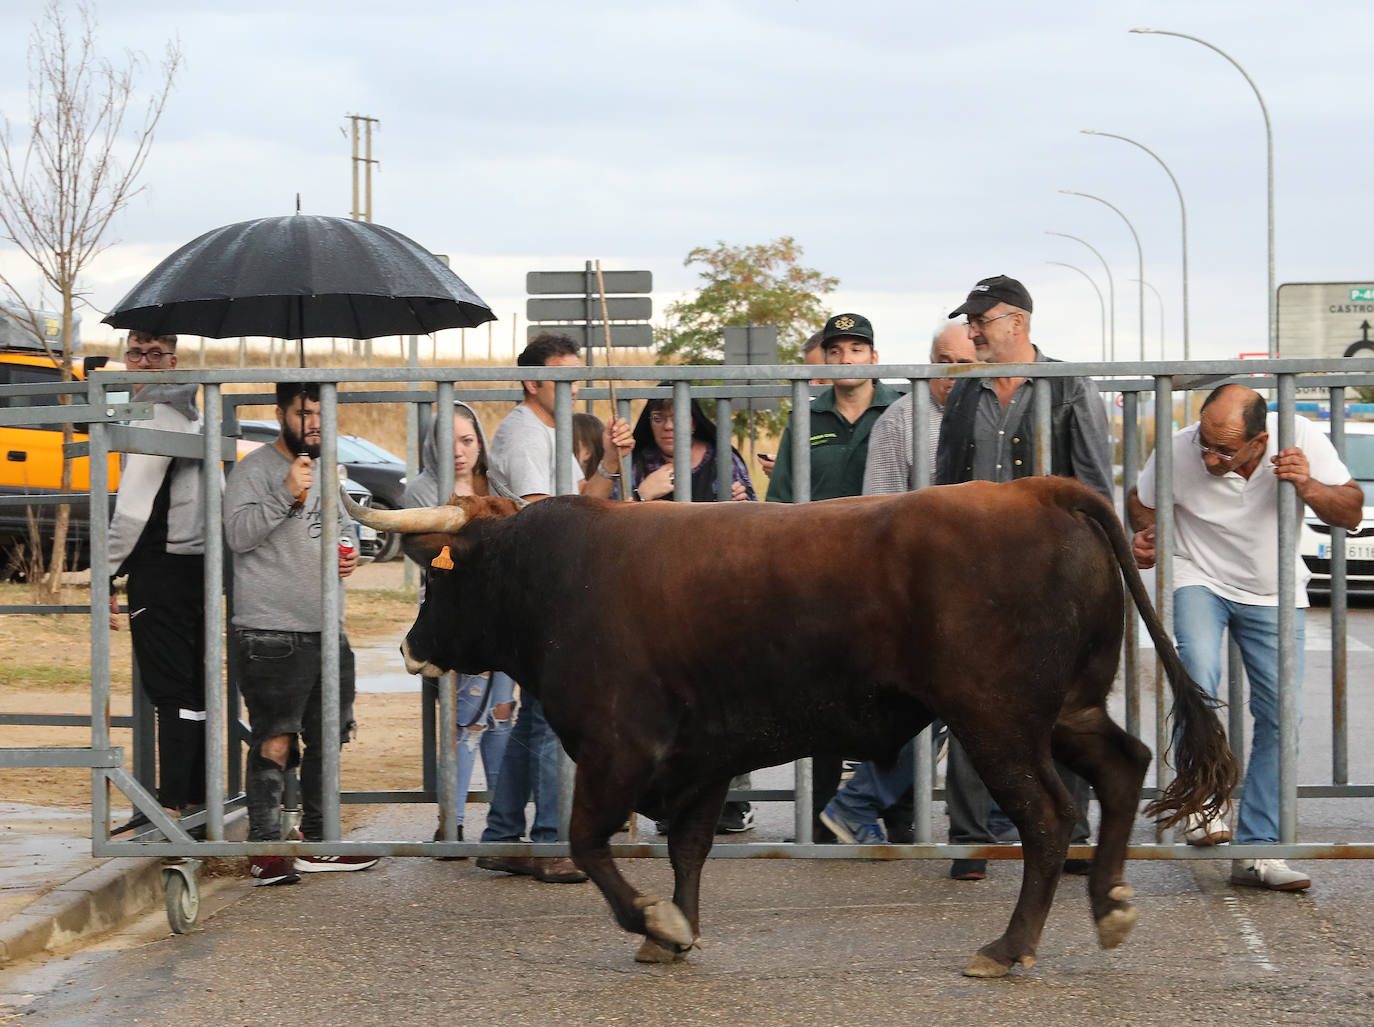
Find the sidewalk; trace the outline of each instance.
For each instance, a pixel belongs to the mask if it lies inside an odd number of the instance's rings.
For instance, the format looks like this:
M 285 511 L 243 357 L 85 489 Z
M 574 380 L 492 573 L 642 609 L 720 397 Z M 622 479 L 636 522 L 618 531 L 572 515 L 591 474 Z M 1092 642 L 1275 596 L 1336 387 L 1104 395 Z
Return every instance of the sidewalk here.
M 111 928 L 133 914 L 155 907 L 163 901 L 159 858 L 96 858 L 91 855 L 89 811 L 0 802 L 0 966 L 49 950 L 55 950 Z

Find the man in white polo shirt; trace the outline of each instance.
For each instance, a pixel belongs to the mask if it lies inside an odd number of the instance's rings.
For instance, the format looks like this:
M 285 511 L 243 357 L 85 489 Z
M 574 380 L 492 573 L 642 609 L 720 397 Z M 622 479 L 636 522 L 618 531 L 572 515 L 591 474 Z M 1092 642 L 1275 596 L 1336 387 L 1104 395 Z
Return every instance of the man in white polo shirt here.
M 1277 628 L 1279 480 L 1291 481 L 1303 502 L 1325 523 L 1353 530 L 1362 519 L 1363 493 L 1325 435 L 1303 417 L 1295 418 L 1295 446 L 1276 451 L 1277 414 L 1267 414 L 1264 398 L 1246 386 L 1223 385 L 1207 397 L 1198 422 L 1173 435 L 1173 504 L 1175 531 L 1175 630 L 1179 654 L 1190 675 L 1215 697 L 1219 686 L 1221 638 L 1228 629 L 1239 645 L 1249 680 L 1253 738 L 1235 834 L 1238 844 L 1279 841 L 1278 633 Z M 1137 564 L 1144 570 L 1155 565 L 1155 485 L 1155 462 L 1152 454 L 1127 500 Z M 1233 860 L 1231 882 L 1283 891 L 1308 889 L 1311 879 L 1277 859 Z M 1300 556 L 1296 558 L 1297 682 L 1302 684 L 1307 572 Z M 1209 845 L 1232 840 L 1224 817 L 1210 822 L 1189 820 L 1185 837 L 1191 845 Z

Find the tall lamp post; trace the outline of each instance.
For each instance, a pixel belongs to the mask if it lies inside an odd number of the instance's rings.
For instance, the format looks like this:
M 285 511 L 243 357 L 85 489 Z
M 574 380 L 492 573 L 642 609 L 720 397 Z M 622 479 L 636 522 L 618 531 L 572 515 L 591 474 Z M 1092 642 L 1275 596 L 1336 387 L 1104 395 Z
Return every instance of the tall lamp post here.
M 1070 239 L 1084 245 L 1096 255 L 1103 265 L 1108 283 L 1108 305 L 1110 329 L 1110 347 L 1108 360 L 1114 362 L 1116 358 L 1115 349 L 1114 289 L 1113 281 L 1109 266 L 1099 251 L 1089 243 L 1079 237 L 1060 232 L 1046 230 L 1046 234 Z
M 1147 281 L 1131 279 L 1134 282 L 1139 281 L 1146 287 L 1156 296 L 1158 302 L 1160 318 L 1159 322 L 1160 326 L 1160 356 L 1162 361 L 1165 357 L 1165 351 L 1164 306 L 1161 294 L 1157 288 Z
M 1188 256 L 1186 207 L 1180 185 L 1166 163 L 1153 151 L 1136 140 L 1116 134 L 1092 130 L 1082 130 L 1083 134 L 1093 135 L 1116 139 L 1132 144 L 1145 152 L 1157 161 L 1169 177 L 1176 191 L 1180 205 L 1182 233 L 1182 306 L 1183 356 L 1185 361 L 1191 359 L 1190 347 L 1188 283 Z M 1161 360 L 1165 356 L 1161 350 Z
M 1261 108 L 1265 126 L 1267 154 L 1267 200 L 1268 288 L 1269 355 L 1272 359 L 1278 355 L 1277 338 L 1275 274 L 1274 182 L 1274 165 L 1272 131 L 1270 119 L 1264 100 L 1254 81 L 1237 61 L 1217 46 L 1195 36 L 1177 32 L 1147 28 L 1130 29 L 1130 33 L 1166 35 L 1186 39 L 1200 44 L 1214 51 L 1231 63 L 1243 76 L 1254 92 Z
M 1143 254 L 1138 235 L 1131 222 L 1119 208 L 1102 198 L 1091 194 L 1086 194 L 1070 190 L 1060 189 L 1062 194 L 1091 199 L 1108 207 L 1121 217 L 1130 231 L 1135 242 L 1138 258 L 1139 277 L 1143 282 Z M 1139 338 L 1140 360 L 1145 361 L 1144 312 L 1144 289 L 1142 284 L 1139 288 Z
M 1074 265 L 1057 261 L 1047 261 L 1050 265 L 1061 266 L 1073 270 L 1085 277 L 1093 288 L 1099 301 L 1101 317 L 1101 335 L 1102 359 L 1105 363 L 1108 359 L 1107 350 L 1107 336 L 1106 309 L 1100 288 L 1096 284 L 1095 280 L 1085 271 Z

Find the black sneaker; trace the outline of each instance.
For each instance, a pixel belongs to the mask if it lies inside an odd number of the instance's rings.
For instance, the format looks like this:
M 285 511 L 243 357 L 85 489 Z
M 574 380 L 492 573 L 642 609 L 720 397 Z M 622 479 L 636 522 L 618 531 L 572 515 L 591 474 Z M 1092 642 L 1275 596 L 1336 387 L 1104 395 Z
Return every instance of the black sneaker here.
M 264 886 L 294 884 L 300 881 L 300 876 L 294 870 L 291 860 L 286 857 L 269 855 L 250 857 L 250 874 L 254 879 L 254 886 Z
M 982 859 L 956 859 L 952 861 L 949 875 L 953 880 L 970 881 L 976 881 L 985 879 L 987 871 L 987 861 Z
M 733 833 L 743 833 L 754 829 L 755 815 L 750 803 L 742 801 L 732 801 L 725 803 L 714 832 L 718 834 Z

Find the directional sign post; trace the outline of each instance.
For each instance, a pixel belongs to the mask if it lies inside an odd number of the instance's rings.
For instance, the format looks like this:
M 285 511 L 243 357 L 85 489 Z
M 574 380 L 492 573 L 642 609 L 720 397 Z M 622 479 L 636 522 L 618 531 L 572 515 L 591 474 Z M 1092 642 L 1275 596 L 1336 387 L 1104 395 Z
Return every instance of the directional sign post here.
M 528 339 L 550 330 L 568 335 L 584 347 L 590 367 L 593 350 L 603 345 L 605 340 L 601 306 L 594 263 L 588 260 L 583 271 L 537 271 L 527 273 L 527 292 L 532 298 L 527 300 Z M 647 323 L 652 314 L 652 301 L 647 294 L 652 291 L 652 272 L 647 271 L 602 271 L 606 294 L 607 318 L 611 323 L 611 344 L 616 347 L 649 348 L 652 344 L 652 327 Z M 645 322 L 629 325 L 623 322 Z
M 1367 280 L 1341 283 L 1286 283 L 1278 287 L 1278 353 L 1283 358 L 1360 357 L 1374 356 L 1374 339 L 1370 338 L 1374 315 L 1374 282 Z
M 723 339 L 724 363 L 730 365 L 768 365 L 777 363 L 777 327 L 773 325 L 749 325 L 745 326 L 725 326 Z M 749 398 L 743 402 L 742 409 L 755 410 L 769 410 L 778 408 L 777 398 Z

